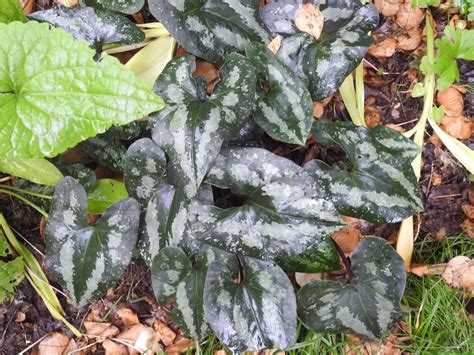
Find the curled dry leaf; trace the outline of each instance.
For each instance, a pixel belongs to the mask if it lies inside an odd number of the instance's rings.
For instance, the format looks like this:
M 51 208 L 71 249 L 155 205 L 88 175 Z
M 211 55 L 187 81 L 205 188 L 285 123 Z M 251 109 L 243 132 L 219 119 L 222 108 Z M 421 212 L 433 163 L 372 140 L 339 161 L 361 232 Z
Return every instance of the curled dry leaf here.
M 300 31 L 305 32 L 309 34 L 318 40 L 321 34 L 324 24 L 324 16 L 320 10 L 317 7 L 310 3 L 306 3 L 298 10 L 295 16 L 295 25 Z
M 408 30 L 407 33 L 397 37 L 397 49 L 408 51 L 412 51 L 416 49 L 420 44 L 422 40 L 422 31 L 419 27 L 415 27 L 415 28 Z
M 203 60 L 196 60 L 196 69 L 193 74 L 192 73 L 193 78 L 202 77 L 206 80 L 207 84 L 207 93 L 210 94 L 213 92 L 215 86 L 219 81 L 219 73 L 218 69 L 211 64 Z
M 467 218 L 472 219 L 474 219 L 474 205 L 470 204 L 466 205 L 462 205 L 462 209 Z
M 371 355 L 375 354 L 386 355 L 397 355 L 401 354 L 401 350 L 397 346 L 398 342 L 395 335 L 391 335 L 386 338 L 383 343 L 375 342 L 371 342 L 365 341 L 358 337 L 347 333 L 347 337 L 351 340 L 351 344 L 346 345 L 346 350 L 345 354 L 350 355 Z
M 118 316 L 122 321 L 125 326 L 129 326 L 134 325 L 140 323 L 138 319 L 137 313 L 128 308 L 119 308 L 116 312 Z
M 278 51 L 282 42 L 283 38 L 281 35 L 277 35 L 267 46 L 268 49 L 274 54 L 276 54 Z
M 322 273 L 302 273 L 296 272 L 295 275 L 295 279 L 297 284 L 301 287 L 307 283 L 314 280 L 321 280 L 322 278 Z
M 395 16 L 398 12 L 403 1 L 401 0 L 375 0 L 374 3 L 378 11 L 384 16 Z
M 147 327 L 142 324 L 136 324 L 125 330 L 119 334 L 116 338 L 126 342 L 129 344 L 134 344 L 137 339 L 139 335 L 143 330 L 147 328 Z
M 396 48 L 397 42 L 394 38 L 387 38 L 382 40 L 371 45 L 368 50 L 368 53 L 376 57 L 391 57 L 394 53 Z
M 373 127 L 377 126 L 381 124 L 381 113 L 379 109 L 373 106 L 365 105 L 365 120 L 367 127 Z
M 171 345 L 166 348 L 166 353 L 180 353 L 185 351 L 194 344 L 194 341 L 190 339 L 182 337 L 179 337 L 175 343 Z
M 465 256 L 457 256 L 450 260 L 447 265 L 441 277 L 450 285 L 454 287 L 458 287 L 466 289 L 470 292 L 474 292 L 474 260 L 469 258 Z
M 463 231 L 469 238 L 474 239 L 474 226 L 471 220 L 470 219 L 466 219 L 461 225 L 461 227 Z
M 346 216 L 342 216 L 343 220 L 347 225 L 342 229 L 336 232 L 332 236 L 332 238 L 338 245 L 344 253 L 350 255 L 362 237 L 360 230 L 360 221 L 359 219 Z
M 313 101 L 313 118 L 318 119 L 322 118 L 322 117 L 324 113 L 324 106 L 322 102 L 320 101 Z
M 411 5 L 411 1 L 407 1 L 401 5 L 396 17 L 396 22 L 398 25 L 406 30 L 409 30 L 416 27 L 420 25 L 424 18 L 424 13 L 422 9 L 417 6 L 414 10 Z
M 62 355 L 64 351 L 67 347 L 69 343 L 69 338 L 63 334 L 58 332 L 52 332 L 45 338 L 41 341 L 38 347 L 38 355 Z
M 457 117 L 445 115 L 441 121 L 441 125 L 448 134 L 457 139 L 468 139 L 472 135 L 474 127 L 474 122 L 470 119 L 464 116 L 457 116 Z
M 94 337 L 102 339 L 110 337 L 112 337 L 118 334 L 119 332 L 118 328 L 109 323 L 91 322 L 87 321 L 85 322 L 84 323 L 84 327 L 86 331 L 86 334 L 90 337 Z
M 464 103 L 462 94 L 455 88 L 451 86 L 446 89 L 447 90 L 442 91 L 438 91 L 437 96 L 437 100 L 438 104 L 443 106 L 445 110 L 445 115 L 452 116 L 459 116 L 463 114 Z
M 431 265 L 425 264 L 421 264 L 411 263 L 410 266 L 409 272 L 419 277 L 421 277 L 427 275 L 441 275 L 445 269 L 446 268 L 446 264 L 435 264 Z
M 158 344 L 161 338 L 159 333 L 154 331 L 152 328 L 147 327 L 141 331 L 138 336 L 133 347 L 137 349 L 142 353 L 151 354 L 155 354 L 161 350 L 161 346 Z
M 153 328 L 160 334 L 161 338 L 161 342 L 166 346 L 168 346 L 172 344 L 176 337 L 176 333 L 172 330 L 164 323 L 158 320 L 157 319 L 154 323 Z
M 112 340 L 106 339 L 102 344 L 102 346 L 105 350 L 105 355 L 127 355 L 129 354 L 126 346 L 122 344 L 115 342 Z
M 35 1 L 33 0 L 20 0 L 21 5 L 24 13 L 25 15 L 29 15 L 35 8 Z

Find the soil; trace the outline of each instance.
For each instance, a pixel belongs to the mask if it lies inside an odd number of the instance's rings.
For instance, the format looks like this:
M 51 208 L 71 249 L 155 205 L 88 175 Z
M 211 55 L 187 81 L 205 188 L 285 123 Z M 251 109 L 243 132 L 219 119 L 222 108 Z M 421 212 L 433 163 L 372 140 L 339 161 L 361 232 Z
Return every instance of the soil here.
M 468 181 L 468 173 L 451 155 L 444 147 L 439 148 L 428 141 L 433 132 L 427 127 L 425 139 L 426 144 L 423 150 L 423 165 L 420 183 L 425 211 L 418 215 L 419 227 L 419 238 L 427 238 L 437 240 L 447 235 L 461 232 L 461 225 L 466 218 L 462 209 L 462 205 L 471 203 L 474 196 L 474 186 Z M 412 98 L 410 93 L 414 80 L 420 80 L 416 70 L 410 70 L 419 59 L 416 53 L 397 52 L 394 56 L 387 58 L 366 57 L 365 87 L 367 104 L 371 112 L 375 112 L 373 124 L 393 124 L 408 130 L 414 125 L 421 112 L 423 100 Z M 51 317 L 44 304 L 25 279 L 18 288 L 13 301 L 0 306 L 0 354 L 17 354 L 49 332 L 58 330 L 71 337 L 71 332 L 60 322 Z M 114 303 L 121 294 L 126 296 L 125 305 L 137 312 L 140 319 L 152 315 L 163 320 L 174 330 L 178 331 L 172 321 L 161 308 L 151 302 L 152 294 L 150 276 L 146 268 L 138 261 L 131 265 L 116 289 L 105 299 L 108 304 Z M 5 195 L 0 195 L 0 210 L 12 227 L 39 251 L 44 253 L 44 243 L 39 234 L 40 216 L 35 211 L 20 202 Z M 343 155 L 340 151 L 327 149 L 318 145 L 310 139 L 305 147 L 300 147 L 275 141 L 265 135 L 255 143 L 277 154 L 288 158 L 301 165 L 310 160 L 316 158 L 331 163 L 341 159 Z M 335 94 L 325 109 L 324 118 L 350 121 L 339 94 Z M 79 328 L 85 317 L 97 304 L 86 306 L 79 310 L 67 304 L 63 296 L 59 297 L 66 311 L 66 319 Z M 362 227 L 363 234 L 372 234 L 389 239 L 398 231 L 398 224 L 375 225 L 365 222 Z M 461 82 L 474 83 L 474 62 L 460 62 Z M 465 110 L 467 115 L 474 115 L 474 95 L 468 92 L 465 96 Z M 53 5 L 51 0 L 37 0 L 37 8 L 45 9 Z M 382 21 L 379 31 L 387 31 L 387 21 Z M 465 144 L 474 149 L 474 140 L 472 136 Z M 131 303 L 132 299 L 148 298 L 149 299 Z M 143 14 L 145 19 L 149 19 L 149 13 L 145 10 Z M 109 319 L 120 327 L 120 320 Z M 41 262 L 42 256 L 35 251 L 35 255 Z M 219 200 L 225 200 L 225 195 L 218 195 Z M 103 352 L 98 346 L 97 353 Z M 24 319 L 18 316 L 24 313 Z

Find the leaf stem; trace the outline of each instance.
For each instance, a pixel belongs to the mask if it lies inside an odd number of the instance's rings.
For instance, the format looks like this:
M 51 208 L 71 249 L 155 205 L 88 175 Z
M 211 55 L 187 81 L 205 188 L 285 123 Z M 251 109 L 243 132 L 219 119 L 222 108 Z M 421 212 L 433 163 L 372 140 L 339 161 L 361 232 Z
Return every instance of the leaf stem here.
M 52 196 L 38 193 L 27 190 L 26 190 L 19 188 L 13 186 L 0 184 L 0 188 L 2 189 L 6 189 L 14 191 L 43 199 L 52 200 Z
M 347 282 L 350 282 L 355 276 L 352 271 L 352 267 L 350 262 L 348 258 L 347 258 L 345 254 L 337 243 L 331 238 L 332 241 L 343 263 L 346 270 L 347 280 Z

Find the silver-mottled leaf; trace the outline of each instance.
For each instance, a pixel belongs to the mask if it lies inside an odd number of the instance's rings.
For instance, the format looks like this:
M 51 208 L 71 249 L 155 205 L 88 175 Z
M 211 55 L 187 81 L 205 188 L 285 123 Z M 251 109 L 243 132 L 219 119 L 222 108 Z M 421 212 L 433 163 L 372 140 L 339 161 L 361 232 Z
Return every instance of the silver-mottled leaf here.
M 316 121 L 312 130 L 315 139 L 321 144 L 329 147 L 340 146 L 346 153 L 350 166 L 347 170 L 336 166 L 330 166 L 320 161 L 315 160 L 306 165 L 304 169 L 315 177 L 320 187 L 327 190 L 328 194 L 333 196 L 333 200 L 341 214 L 364 219 L 377 223 L 392 223 L 400 221 L 423 209 L 423 204 L 421 200 L 417 180 L 410 162 L 419 154 L 419 147 L 410 140 L 392 129 L 382 126 L 370 128 L 359 127 L 347 122 L 333 122 L 325 120 Z
M 81 143 L 81 147 L 91 159 L 103 166 L 115 171 L 123 171 L 125 166 L 126 148 L 122 143 L 107 133 L 87 139 Z
M 257 69 L 257 73 L 265 79 L 265 84 L 270 88 L 266 90 L 259 88 L 261 95 L 257 103 L 254 118 L 258 125 L 264 129 L 269 135 L 281 141 L 294 144 L 304 145 L 313 121 L 313 106 L 310 94 L 302 81 L 294 75 L 291 69 L 277 59 L 270 50 L 263 45 L 256 43 L 251 43 L 247 48 L 246 53 L 247 57 L 253 62 Z
M 126 14 L 132 14 L 136 13 L 140 11 L 144 5 L 145 0 L 79 0 L 80 3 L 84 3 L 89 6 L 100 9 L 106 9 L 119 12 Z
M 198 223 L 193 223 L 192 232 L 202 242 L 239 254 L 276 261 L 287 270 L 310 272 L 327 271 L 337 269 L 338 265 L 337 254 L 329 236 L 342 227 L 342 222 L 333 205 L 311 176 L 307 175 L 299 166 L 287 159 L 275 155 L 268 151 L 258 148 L 224 148 L 206 178 L 209 183 L 222 188 L 230 188 L 234 193 L 247 196 L 248 200 L 243 206 L 228 209 L 206 208 L 198 209 Z
M 106 289 L 115 285 L 130 262 L 137 238 L 139 218 L 139 204 L 131 198 L 124 199 L 110 206 L 94 226 L 88 226 L 87 221 L 87 197 L 84 188 L 71 177 L 65 177 L 56 186 L 45 231 L 46 251 L 46 266 L 54 278 L 63 288 L 70 297 L 74 305 L 79 307 L 84 305 L 94 298 L 104 293 Z
M 224 265 L 218 262 L 211 264 L 208 270 L 204 290 L 204 311 L 206 319 L 217 337 L 233 352 L 253 351 L 267 348 L 278 349 L 283 349 L 292 345 L 296 339 L 296 327 L 297 323 L 296 310 L 296 299 L 292 284 L 282 269 L 270 262 L 249 258 L 240 258 L 243 269 L 243 280 L 237 285 L 231 271 Z
M 317 280 L 306 284 L 298 291 L 298 315 L 307 327 L 317 332 L 328 332 L 335 333 L 350 332 L 366 338 L 374 339 L 379 338 L 389 331 L 401 320 L 403 313 L 400 307 L 400 302 L 405 288 L 406 278 L 403 261 L 393 248 L 383 239 L 375 237 L 366 237 L 361 241 L 353 252 L 352 263 L 352 270 L 355 276 L 351 283 L 343 286 L 339 282 Z
M 226 54 L 233 52 L 243 52 L 250 41 L 255 41 L 266 44 L 270 41 L 270 37 L 265 27 L 259 19 L 258 0 L 207 0 L 198 2 L 190 0 L 149 0 L 150 11 L 168 30 L 177 41 L 191 53 L 212 63 L 223 63 Z

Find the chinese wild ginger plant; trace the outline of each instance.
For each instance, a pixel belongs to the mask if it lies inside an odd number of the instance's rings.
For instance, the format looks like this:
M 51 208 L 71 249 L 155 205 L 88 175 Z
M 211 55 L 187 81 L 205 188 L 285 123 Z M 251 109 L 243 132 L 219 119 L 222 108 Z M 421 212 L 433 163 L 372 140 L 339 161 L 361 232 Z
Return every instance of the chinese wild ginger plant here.
M 98 161 L 121 173 L 128 197 L 110 205 L 94 225 L 87 224 L 89 186 L 76 174 L 68 174 L 56 184 L 46 227 L 46 266 L 77 307 L 83 306 L 115 285 L 134 256 L 139 255 L 151 270 L 152 288 L 160 305 L 174 304 L 170 313 L 181 329 L 198 342 L 212 331 L 232 352 L 289 348 L 296 340 L 298 317 L 307 328 L 320 332 L 349 332 L 371 340 L 387 334 L 402 317 L 400 303 L 405 287 L 405 273 L 402 260 L 386 240 L 368 235 L 356 246 L 350 261 L 340 254 L 330 235 L 345 226 L 341 214 L 377 223 L 397 223 L 423 209 L 411 161 L 419 154 L 419 147 L 396 131 L 383 127 L 364 128 L 346 122 L 322 120 L 313 123 L 311 102 L 331 95 L 361 61 L 371 43 L 369 33 L 379 22 L 374 5 L 363 5 L 357 0 L 275 0 L 260 9 L 257 0 L 148 0 L 150 11 L 190 54 L 176 57 L 167 65 L 153 86 L 153 93 L 140 84 L 113 58 L 99 53 L 103 43 L 140 40 L 136 32 L 114 36 L 76 21 L 87 21 L 80 14 L 100 17 L 104 22 L 116 9 L 105 0 L 86 2 L 90 6 L 66 11 L 59 21 L 55 13 L 37 14 L 32 19 L 50 22 L 42 25 L 36 22 L 0 24 L 0 32 L 10 39 L 23 31 L 29 51 L 20 51 L 14 41 L 0 41 L 0 53 L 8 53 L 17 67 L 11 77 L 4 60 L 0 61 L 6 79 L 0 86 L 2 131 L 13 138 L 0 146 L 4 159 L 53 157 L 87 138 L 83 145 L 96 153 Z M 304 146 L 310 133 L 317 144 L 344 154 L 345 158 L 333 165 L 315 159 L 302 166 L 261 147 L 258 138 L 264 132 L 277 141 Z M 324 20 L 318 39 L 295 26 L 295 17 L 307 3 L 319 10 Z M 287 272 L 332 272 L 340 269 L 343 260 L 346 274 L 337 280 L 315 280 L 296 290 Z M 219 81 L 211 90 L 204 77 L 194 77 L 197 57 L 219 66 Z M 55 86 L 75 96 L 74 105 L 63 97 L 52 94 Z M 266 47 L 275 36 L 281 36 L 281 45 L 273 52 Z M 148 114 L 147 123 L 131 122 Z M 45 134 L 53 126 L 57 135 Z M 47 53 L 54 58 L 38 61 Z M 63 54 L 64 47 L 75 55 Z M 74 27 L 73 37 L 65 33 Z M 81 26 L 90 30 L 81 34 Z

